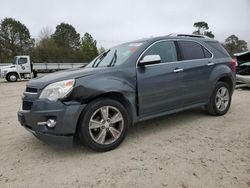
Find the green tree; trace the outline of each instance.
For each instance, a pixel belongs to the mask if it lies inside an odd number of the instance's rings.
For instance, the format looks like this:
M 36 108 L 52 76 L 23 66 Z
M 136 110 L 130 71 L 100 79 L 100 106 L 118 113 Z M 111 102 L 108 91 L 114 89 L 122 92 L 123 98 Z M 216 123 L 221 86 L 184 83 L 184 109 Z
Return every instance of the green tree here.
M 88 33 L 85 33 L 82 39 L 81 48 L 83 55 L 84 58 L 84 62 L 89 62 L 95 58 L 98 54 L 97 46 L 95 45 L 97 45 L 96 40 L 94 40 L 92 36 Z
M 233 54 L 246 51 L 248 50 L 247 46 L 247 42 L 243 40 L 240 40 L 236 35 L 232 35 L 228 37 L 225 41 L 224 46 L 230 55 L 233 56 Z
M 0 26 L 0 39 L 1 53 L 0 57 L 2 57 L 5 61 L 9 61 L 16 55 L 21 55 L 29 52 L 32 47 L 34 43 L 34 39 L 31 39 L 30 33 L 28 29 L 25 25 L 18 21 L 14 19 L 10 18 L 6 18 L 1 21 Z
M 46 62 L 47 63 L 78 63 L 83 62 L 83 54 L 82 54 L 80 49 L 65 47 L 58 46 L 55 41 L 51 36 L 51 29 L 49 28 L 43 28 L 40 33 L 39 36 L 39 40 L 36 45 L 33 49 L 31 53 L 31 57 L 33 62 L 40 63 Z
M 55 42 L 55 43 L 58 47 L 71 48 L 75 49 L 79 48 L 80 44 L 80 34 L 76 32 L 75 28 L 71 25 L 66 23 L 62 23 L 56 26 L 56 30 L 52 37 Z
M 1 37 L 0 38 L 0 62 L 1 64 L 4 60 L 4 56 L 3 43 Z
M 102 45 L 98 50 L 98 54 L 101 54 L 105 52 L 106 50 Z
M 207 23 L 203 21 L 198 22 L 194 23 L 194 25 L 193 25 L 196 29 L 193 33 L 193 34 L 202 35 L 209 36 L 207 37 L 213 38 L 215 37 L 213 33 L 211 32 L 213 31 L 208 31 L 209 29 L 209 27 Z
M 45 62 L 46 63 L 78 63 L 83 62 L 83 54 L 82 54 L 80 49 L 73 49 L 69 48 L 59 47 L 55 44 L 55 41 L 51 38 L 43 38 L 37 43 L 36 47 L 32 50 L 31 55 L 32 61 L 34 62 L 41 63 Z

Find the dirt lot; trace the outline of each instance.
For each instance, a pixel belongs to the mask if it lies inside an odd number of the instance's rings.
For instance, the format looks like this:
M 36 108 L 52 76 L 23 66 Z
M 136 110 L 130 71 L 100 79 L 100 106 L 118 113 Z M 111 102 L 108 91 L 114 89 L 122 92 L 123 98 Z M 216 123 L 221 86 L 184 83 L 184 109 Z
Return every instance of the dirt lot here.
M 72 148 L 60 148 L 47 145 L 41 142 L 19 125 L 16 114 L 18 109 L 26 82 L 8 83 L 0 80 L 0 187 L 107 187 L 178 187 L 182 188 L 205 187 L 211 188 L 222 187 L 227 188 L 232 187 L 239 188 L 250 187 L 250 90 L 241 90 L 234 93 L 232 106 L 228 114 L 222 117 L 212 117 L 207 115 L 200 109 L 196 109 L 141 123 L 130 129 L 128 136 L 120 147 L 115 150 L 105 153 L 96 153 L 81 146 L 76 146 Z

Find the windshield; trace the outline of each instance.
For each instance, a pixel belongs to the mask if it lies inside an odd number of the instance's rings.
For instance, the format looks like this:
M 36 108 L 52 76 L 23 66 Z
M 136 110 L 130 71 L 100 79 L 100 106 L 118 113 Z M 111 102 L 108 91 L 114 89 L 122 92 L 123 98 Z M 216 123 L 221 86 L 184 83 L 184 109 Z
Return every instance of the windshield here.
M 142 43 L 126 43 L 112 48 L 109 50 L 105 52 L 96 58 L 85 67 L 113 67 L 119 65 L 123 63 L 142 45 Z
M 17 57 L 14 57 L 14 59 L 12 63 L 13 64 L 17 64 Z

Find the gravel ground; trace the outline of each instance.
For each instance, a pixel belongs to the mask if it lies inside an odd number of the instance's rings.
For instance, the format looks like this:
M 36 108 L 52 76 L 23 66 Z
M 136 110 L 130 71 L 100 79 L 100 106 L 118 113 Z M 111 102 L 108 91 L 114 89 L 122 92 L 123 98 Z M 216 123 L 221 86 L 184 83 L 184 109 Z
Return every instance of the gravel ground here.
M 206 114 L 200 108 L 141 123 L 130 129 L 128 136 L 120 147 L 112 151 L 104 153 L 96 153 L 81 146 L 75 146 L 71 148 L 60 148 L 44 144 L 20 126 L 17 120 L 17 112 L 26 82 L 10 83 L 0 80 L 0 187 L 80 187 L 157 187 L 191 188 L 198 187 L 206 187 L 211 188 L 224 187 L 245 188 L 250 187 L 250 90 L 239 90 L 235 91 L 230 111 L 224 117 L 213 117 Z

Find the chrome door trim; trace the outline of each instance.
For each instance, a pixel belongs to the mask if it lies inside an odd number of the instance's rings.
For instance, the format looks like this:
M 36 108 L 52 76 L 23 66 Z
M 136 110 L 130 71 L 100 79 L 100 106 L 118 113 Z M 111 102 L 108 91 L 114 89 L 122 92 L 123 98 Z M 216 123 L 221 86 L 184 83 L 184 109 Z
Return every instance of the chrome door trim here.
M 194 59 L 190 60 L 183 60 L 179 61 L 167 62 L 160 63 L 148 65 L 143 65 L 147 67 L 150 66 L 154 66 L 167 64 L 174 63 L 179 63 L 183 62 L 196 61 L 200 60 L 213 59 L 214 57 L 214 55 L 209 49 L 199 42 L 194 40 L 188 39 L 164 39 L 156 41 L 146 48 L 140 55 L 136 62 L 136 68 L 140 67 L 138 65 L 139 61 L 146 51 L 151 47 L 156 44 L 160 42 L 173 41 L 173 42 L 178 41 L 189 41 L 194 42 L 199 44 L 207 50 L 208 50 L 211 55 L 212 55 L 211 58 Z
M 210 62 L 206 65 L 209 66 L 213 66 L 215 63 Z
M 178 68 L 173 70 L 174 73 L 183 72 L 185 70 L 183 69 Z

